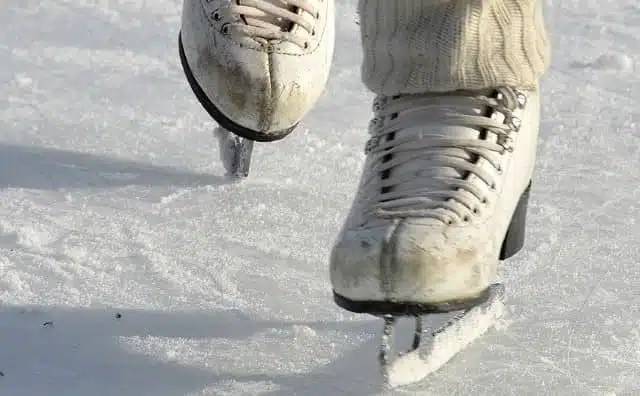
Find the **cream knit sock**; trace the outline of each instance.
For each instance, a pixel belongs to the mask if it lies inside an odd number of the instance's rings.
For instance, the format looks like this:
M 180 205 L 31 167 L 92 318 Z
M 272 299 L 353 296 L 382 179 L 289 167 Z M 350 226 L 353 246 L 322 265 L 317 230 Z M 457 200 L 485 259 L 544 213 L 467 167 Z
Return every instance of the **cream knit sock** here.
M 360 0 L 359 7 L 364 57 L 362 68 L 362 78 L 367 87 L 377 94 L 390 95 L 467 89 L 472 90 L 500 86 L 533 87 L 550 62 L 550 48 L 539 2 L 535 0 Z

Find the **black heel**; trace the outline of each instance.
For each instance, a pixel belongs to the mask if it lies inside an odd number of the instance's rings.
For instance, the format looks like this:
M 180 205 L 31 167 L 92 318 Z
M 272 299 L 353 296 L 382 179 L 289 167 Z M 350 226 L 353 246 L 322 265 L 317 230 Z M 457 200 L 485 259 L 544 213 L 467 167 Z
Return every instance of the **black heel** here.
M 526 229 L 526 216 L 531 186 L 531 181 L 521 196 L 513 215 L 502 245 L 499 260 L 504 260 L 511 257 L 521 250 L 524 244 Z

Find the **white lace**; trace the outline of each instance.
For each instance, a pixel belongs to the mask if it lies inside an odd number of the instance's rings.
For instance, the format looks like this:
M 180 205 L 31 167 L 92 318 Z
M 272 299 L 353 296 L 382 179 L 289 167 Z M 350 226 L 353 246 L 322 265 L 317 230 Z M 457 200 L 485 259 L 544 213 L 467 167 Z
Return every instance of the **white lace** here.
M 235 0 L 230 7 L 230 12 L 241 17 L 242 22 L 233 26 L 246 36 L 261 38 L 268 40 L 282 40 L 291 42 L 305 49 L 308 45 L 308 36 L 302 36 L 292 33 L 290 27 L 292 23 L 300 26 L 310 35 L 315 35 L 314 24 L 299 14 L 297 10 L 302 10 L 314 16 L 314 20 L 318 18 L 318 11 L 312 0 L 281 0 L 277 2 L 270 0 Z
M 451 213 L 465 222 L 486 198 L 486 190 L 496 188 L 495 174 L 501 172 L 499 155 L 512 150 L 510 134 L 519 129 L 520 120 L 512 115 L 515 108 L 524 106 L 526 98 L 520 91 L 506 88 L 498 90 L 497 96 L 430 95 L 426 96 L 413 95 L 377 100 L 373 107 L 377 114 L 370 131 L 372 135 L 367 145 L 368 155 L 373 156 L 370 177 L 382 177 L 378 184 L 379 188 L 376 194 L 370 194 L 370 199 L 365 205 L 369 212 L 383 218 L 422 217 L 436 218 L 446 223 L 452 223 Z M 495 139 L 468 138 L 439 134 L 432 128 L 427 128 L 420 134 L 395 139 L 395 133 L 406 128 L 434 124 L 463 127 L 495 134 Z M 455 170 L 458 177 L 428 174 L 394 175 L 394 168 L 418 159 L 427 160 L 433 168 L 447 168 Z M 493 172 L 481 165 L 479 159 L 483 159 L 494 168 Z M 474 175 L 483 182 L 484 186 L 470 180 L 470 175 Z M 487 113 L 481 114 L 471 109 L 492 109 Z

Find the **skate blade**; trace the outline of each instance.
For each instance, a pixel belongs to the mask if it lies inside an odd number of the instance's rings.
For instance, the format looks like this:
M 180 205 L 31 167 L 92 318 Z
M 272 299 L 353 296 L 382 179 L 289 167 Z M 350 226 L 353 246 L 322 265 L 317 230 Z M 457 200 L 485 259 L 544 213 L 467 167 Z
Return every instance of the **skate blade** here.
M 239 179 L 246 178 L 249 172 L 254 141 L 236 135 L 221 127 L 217 127 L 214 133 L 219 141 L 219 145 L 220 157 L 228 177 Z
M 488 299 L 483 303 L 464 311 L 448 313 L 449 319 L 446 324 L 431 333 L 422 330 L 422 317 L 416 317 L 416 324 L 413 345 L 410 350 L 397 356 L 393 360 L 389 358 L 391 352 L 393 319 L 386 318 L 380 357 L 383 380 L 385 386 L 391 388 L 408 385 L 422 380 L 443 366 L 458 353 L 493 327 L 504 312 L 504 287 L 501 283 L 490 286 Z

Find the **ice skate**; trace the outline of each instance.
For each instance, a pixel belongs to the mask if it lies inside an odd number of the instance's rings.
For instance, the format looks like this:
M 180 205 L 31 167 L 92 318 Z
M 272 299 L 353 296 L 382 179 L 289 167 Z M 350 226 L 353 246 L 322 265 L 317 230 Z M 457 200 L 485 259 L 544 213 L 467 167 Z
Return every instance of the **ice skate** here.
M 394 385 L 417 381 L 440 367 L 465 346 L 489 329 L 502 314 L 504 286 L 497 282 L 497 263 L 514 255 L 523 246 L 526 210 L 535 159 L 539 122 L 538 80 L 549 62 L 549 48 L 539 3 L 526 0 L 488 1 L 481 2 L 408 0 L 401 3 L 382 0 L 360 0 L 358 8 L 363 49 L 362 80 L 375 96 L 364 167 L 352 206 L 330 255 L 330 275 L 336 304 L 349 311 L 375 315 L 384 319 L 380 360 L 386 384 Z M 402 316 L 414 320 L 413 344 L 403 355 L 393 351 L 394 329 Z M 435 319 L 444 316 L 446 320 L 439 325 Z
M 380 358 L 386 382 L 391 385 L 406 382 L 406 371 L 397 369 L 410 360 L 423 362 L 408 378 L 417 380 L 433 371 L 489 328 L 502 314 L 503 285 L 494 283 L 498 262 L 514 255 L 523 245 L 526 210 L 535 157 L 539 118 L 538 94 L 536 90 L 521 90 L 506 87 L 477 92 L 461 91 L 443 94 L 403 95 L 376 99 L 366 148 L 367 158 L 352 208 L 331 255 L 331 278 L 336 303 L 346 310 L 383 317 L 386 321 Z M 416 318 L 416 337 L 410 358 L 393 359 L 391 352 L 391 334 L 396 317 L 411 316 Z M 423 349 L 423 317 L 437 313 L 451 313 L 451 319 L 443 329 L 430 329 L 434 334 Z
M 238 152 L 250 153 L 253 146 L 249 141 L 267 142 L 279 140 L 291 133 L 300 121 L 316 102 L 324 89 L 328 77 L 334 46 L 334 1 L 329 0 L 184 0 L 182 24 L 179 40 L 179 50 L 181 61 L 187 80 L 200 103 L 221 128 L 239 137 L 235 145 Z M 247 169 L 231 169 L 231 174 L 244 175 L 248 173 Z M 242 166 L 249 166 L 247 161 L 235 161 Z M 243 156 L 239 153 L 235 153 L 237 159 Z

